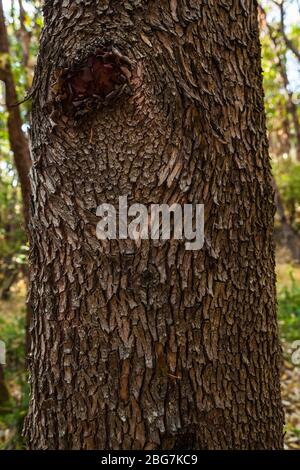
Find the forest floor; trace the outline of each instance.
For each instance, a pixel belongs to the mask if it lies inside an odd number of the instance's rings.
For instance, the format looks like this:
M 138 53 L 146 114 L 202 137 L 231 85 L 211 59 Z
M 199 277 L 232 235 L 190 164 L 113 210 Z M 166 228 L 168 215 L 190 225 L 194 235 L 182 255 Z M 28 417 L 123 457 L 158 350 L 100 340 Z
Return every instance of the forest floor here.
M 26 415 L 28 404 L 28 394 L 27 375 L 25 371 L 24 352 L 25 322 L 25 304 L 26 290 L 24 282 L 21 280 L 13 286 L 10 299 L 6 301 L 0 301 L 0 339 L 5 339 L 8 353 L 8 363 L 5 367 L 5 380 L 10 396 L 10 400 L 4 404 L 0 405 L 0 449 L 21 449 L 25 447 L 21 434 L 24 416 Z M 295 341 L 299 340 L 298 349 L 300 345 L 300 267 L 295 267 L 288 263 L 279 262 L 277 267 L 279 316 L 279 320 L 284 356 L 282 372 L 282 396 L 286 419 L 285 434 L 285 449 L 300 449 L 300 363 L 296 365 L 300 360 L 300 354 L 295 362 Z
M 278 309 L 279 323 L 284 357 L 281 380 L 282 396 L 285 414 L 285 448 L 292 450 L 300 450 L 300 353 L 295 359 L 295 351 L 300 349 L 300 266 L 294 266 L 288 263 L 279 262 L 281 257 L 278 255 L 277 266 L 277 277 Z

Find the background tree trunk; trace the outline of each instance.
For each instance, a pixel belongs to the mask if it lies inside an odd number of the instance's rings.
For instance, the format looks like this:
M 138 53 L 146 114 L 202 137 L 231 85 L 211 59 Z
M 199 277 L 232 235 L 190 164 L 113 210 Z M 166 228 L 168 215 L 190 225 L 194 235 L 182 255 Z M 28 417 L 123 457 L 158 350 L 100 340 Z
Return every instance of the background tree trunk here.
M 256 4 L 251 0 L 205 2 L 189 0 L 75 2 L 45 1 L 45 24 L 34 85 L 32 132 L 34 163 L 32 177 L 34 202 L 31 223 L 31 301 L 34 311 L 31 372 L 32 394 L 26 429 L 30 449 L 277 449 L 282 447 L 283 418 L 279 382 L 280 351 L 276 319 L 273 232 L 274 203 L 266 138 Z M 96 237 L 96 207 L 103 202 L 117 204 L 119 195 L 128 195 L 129 203 L 204 203 L 206 216 L 205 245 L 201 251 L 186 251 L 183 241 L 143 241 L 139 244 L 122 240 L 100 242 Z M 109 59 L 127 79 L 131 94 L 122 86 L 115 101 L 89 96 L 92 65 L 99 50 L 113 52 Z M 100 77 L 102 98 L 112 89 L 115 78 L 110 65 Z M 86 111 L 83 119 L 76 117 Z
M 8 115 L 7 124 L 9 136 L 10 146 L 14 158 L 14 162 L 18 175 L 22 193 L 24 218 L 26 228 L 27 228 L 29 217 L 30 196 L 31 192 L 29 174 L 31 166 L 31 162 L 28 141 L 22 129 L 22 120 L 19 108 L 17 105 L 18 99 L 11 67 L 9 53 L 9 47 L 2 2 L 2 0 L 0 2 L 0 53 L 2 57 L 0 65 L 0 80 L 4 82 L 5 86 L 5 103 Z
M 9 395 L 7 387 L 4 380 L 4 374 L 3 367 L 0 363 L 0 407 L 8 401 L 9 397 Z
M 5 22 L 2 0 L 0 0 L 0 80 L 5 84 L 5 104 L 7 111 L 7 124 L 10 146 L 13 156 L 15 165 L 20 183 L 23 205 L 23 210 L 26 233 L 28 229 L 30 199 L 31 191 L 29 173 L 31 166 L 31 161 L 28 141 L 22 129 L 22 120 L 20 111 L 17 105 L 18 99 L 10 62 L 8 37 Z M 4 381 L 4 372 L 0 363 L 0 388 L 7 391 Z M 31 306 L 27 305 L 26 322 L 29 326 L 31 314 Z M 26 351 L 28 351 L 30 342 L 28 328 L 26 328 Z M 9 292 L 10 284 L 10 279 L 6 287 L 7 293 Z M 0 294 L 5 296 L 5 287 Z M 12 283 L 15 278 L 11 278 Z

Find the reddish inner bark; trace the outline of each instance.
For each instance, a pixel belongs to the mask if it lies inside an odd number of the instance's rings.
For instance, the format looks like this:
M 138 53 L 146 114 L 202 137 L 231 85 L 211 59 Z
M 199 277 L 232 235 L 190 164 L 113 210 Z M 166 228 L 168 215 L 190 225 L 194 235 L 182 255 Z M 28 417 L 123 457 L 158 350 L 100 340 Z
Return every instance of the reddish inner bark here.
M 120 58 L 112 52 L 98 50 L 95 54 L 91 55 L 83 62 L 74 66 L 62 76 L 64 93 L 65 98 L 64 102 L 69 109 L 70 104 L 76 108 L 81 105 L 84 100 L 91 98 L 100 98 L 103 100 L 126 81 L 120 65 Z

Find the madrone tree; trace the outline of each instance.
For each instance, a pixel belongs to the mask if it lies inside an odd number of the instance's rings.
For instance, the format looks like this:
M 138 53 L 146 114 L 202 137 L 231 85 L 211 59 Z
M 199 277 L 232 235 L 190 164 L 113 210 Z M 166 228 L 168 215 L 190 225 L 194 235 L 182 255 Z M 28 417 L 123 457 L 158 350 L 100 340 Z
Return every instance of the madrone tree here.
M 31 404 L 25 427 L 30 449 L 281 449 L 283 421 L 279 380 L 280 352 L 276 318 L 273 231 L 274 204 L 266 137 L 256 0 L 247 0 L 125 0 L 45 0 L 44 5 L 44 26 L 34 84 L 31 138 L 34 163 L 32 172 L 31 251 L 31 302 L 33 309 L 31 365 Z M 96 238 L 97 208 L 102 203 L 118 204 L 118 198 L 127 194 L 129 203 L 205 204 L 205 244 L 201 250 L 186 250 L 184 240 L 100 240 Z

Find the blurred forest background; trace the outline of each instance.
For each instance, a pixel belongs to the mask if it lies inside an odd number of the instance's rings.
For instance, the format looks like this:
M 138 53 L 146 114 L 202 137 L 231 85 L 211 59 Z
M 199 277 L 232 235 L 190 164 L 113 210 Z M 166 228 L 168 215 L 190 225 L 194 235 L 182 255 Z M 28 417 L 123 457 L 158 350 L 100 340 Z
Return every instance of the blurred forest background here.
M 31 87 L 42 25 L 42 2 L 38 0 L 0 0 L 0 228 L 0 340 L 5 341 L 7 349 L 7 364 L 0 367 L 0 449 L 24 449 L 21 431 L 28 404 L 28 392 L 26 366 L 26 350 L 28 346 L 26 331 L 30 312 L 26 307 L 28 244 L 26 234 L 26 227 L 28 216 L 29 192 L 27 173 L 30 163 L 28 142 L 30 99 L 24 101 Z M 284 353 L 284 362 L 282 368 L 282 394 L 286 414 L 285 445 L 287 449 L 300 449 L 300 365 L 293 354 L 298 339 L 300 347 L 300 0 L 261 0 L 258 11 L 261 30 L 266 113 L 272 161 L 277 210 L 275 232 L 277 252 L 278 305 L 280 327 Z

